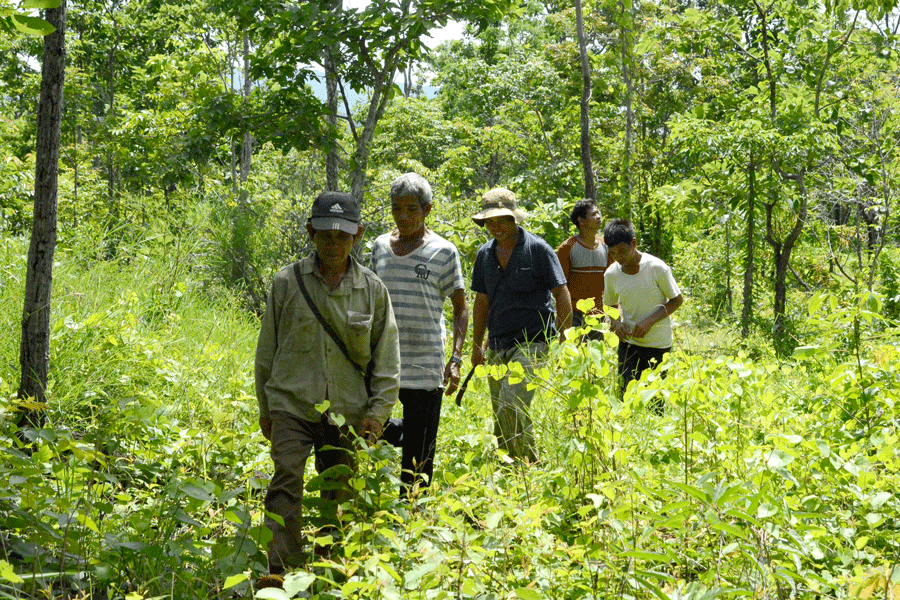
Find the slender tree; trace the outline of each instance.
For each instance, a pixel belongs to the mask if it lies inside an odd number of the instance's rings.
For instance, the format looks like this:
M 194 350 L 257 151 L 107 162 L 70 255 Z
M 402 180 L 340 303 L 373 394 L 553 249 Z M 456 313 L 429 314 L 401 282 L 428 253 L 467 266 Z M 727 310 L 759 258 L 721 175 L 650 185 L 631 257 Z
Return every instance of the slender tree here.
M 624 146 L 622 160 L 622 201 L 625 207 L 625 212 L 629 218 L 633 218 L 634 207 L 633 202 L 634 185 L 633 162 L 634 128 L 634 102 L 635 90 L 634 79 L 635 71 L 634 48 L 635 26 L 635 11 L 634 0 L 618 0 L 619 12 L 621 65 L 623 81 L 625 88 L 624 106 L 625 118 Z
M 44 43 L 36 151 L 36 165 L 33 222 L 28 258 L 20 351 L 21 381 L 18 393 L 20 399 L 32 399 L 45 404 L 49 365 L 50 333 L 50 315 L 53 261 L 57 236 L 57 211 L 58 169 L 66 48 L 65 44 L 66 0 L 61 0 L 59 7 L 46 10 L 45 18 L 56 30 L 44 37 Z M 44 412 L 39 410 L 25 410 L 21 423 L 29 422 L 38 426 L 43 422 Z
M 583 85 L 580 107 L 581 113 L 581 155 L 584 174 L 584 197 L 596 200 L 596 190 L 591 156 L 590 141 L 590 130 L 589 103 L 592 95 L 591 82 L 591 72 L 584 31 L 583 13 L 581 0 L 575 0 L 576 18 L 576 27 L 578 36 Z

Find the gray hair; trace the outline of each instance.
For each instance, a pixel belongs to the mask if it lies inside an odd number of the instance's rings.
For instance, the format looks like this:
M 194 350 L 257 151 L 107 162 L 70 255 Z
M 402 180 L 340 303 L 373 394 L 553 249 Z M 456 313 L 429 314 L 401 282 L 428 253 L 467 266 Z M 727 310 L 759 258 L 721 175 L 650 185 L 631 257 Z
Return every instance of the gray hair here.
M 392 200 L 406 196 L 412 196 L 417 198 L 422 208 L 432 203 L 432 189 L 428 181 L 422 176 L 413 172 L 402 174 L 391 183 L 390 195 Z

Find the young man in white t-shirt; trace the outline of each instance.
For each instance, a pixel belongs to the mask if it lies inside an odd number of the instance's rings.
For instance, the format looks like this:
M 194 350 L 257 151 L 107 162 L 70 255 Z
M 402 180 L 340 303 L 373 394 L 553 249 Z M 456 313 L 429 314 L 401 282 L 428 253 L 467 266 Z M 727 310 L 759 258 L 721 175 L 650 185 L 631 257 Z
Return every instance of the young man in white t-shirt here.
M 619 337 L 618 358 L 623 392 L 631 380 L 638 379 L 643 371 L 661 362 L 665 354 L 670 351 L 673 339 L 670 315 L 683 304 L 683 297 L 670 268 L 664 261 L 652 255 L 638 251 L 634 228 L 630 221 L 623 219 L 611 219 L 604 228 L 603 237 L 607 246 L 609 259 L 616 262 L 608 267 L 604 275 L 604 305 L 619 307 L 620 317 L 612 321 L 611 329 Z
M 402 447 L 401 498 L 405 498 L 416 483 L 425 488 L 432 478 L 438 428 L 443 394 L 452 394 L 458 388 L 462 352 L 469 319 L 459 254 L 455 245 L 428 229 L 424 222 L 433 207 L 431 187 L 425 178 L 415 173 L 406 173 L 391 183 L 391 209 L 396 229 L 377 238 L 372 246 L 371 268 L 388 288 L 400 335 L 401 374 L 399 399 L 403 406 L 402 426 L 394 418 L 386 438 L 392 433 L 394 439 L 389 441 Z M 451 300 L 453 311 L 453 352 L 448 360 L 445 353 L 446 334 L 443 307 L 447 297 Z

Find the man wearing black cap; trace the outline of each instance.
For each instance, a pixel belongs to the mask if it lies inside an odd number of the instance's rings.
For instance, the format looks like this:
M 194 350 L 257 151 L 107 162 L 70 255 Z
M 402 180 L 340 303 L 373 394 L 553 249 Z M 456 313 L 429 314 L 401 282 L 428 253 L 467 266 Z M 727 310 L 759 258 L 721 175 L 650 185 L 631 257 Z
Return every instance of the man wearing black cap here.
M 283 518 L 283 525 L 267 515 L 266 524 L 274 536 L 268 546 L 270 575 L 265 585 L 276 585 L 279 574 L 300 563 L 304 525 L 301 515 L 306 460 L 315 451 L 318 472 L 342 464 L 355 468 L 353 443 L 358 435 L 372 443 L 378 437 L 399 396 L 399 359 L 398 332 L 387 289 L 373 273 L 350 257 L 351 249 L 362 237 L 359 205 L 348 193 L 324 192 L 315 199 L 306 229 L 316 248 L 312 254 L 281 270 L 274 278 L 262 323 L 254 362 L 261 431 L 270 442 L 275 471 L 266 492 L 265 509 Z M 330 511 L 350 496 L 346 488 L 320 492 Z M 321 321 L 327 323 L 344 346 L 343 350 L 326 330 Z

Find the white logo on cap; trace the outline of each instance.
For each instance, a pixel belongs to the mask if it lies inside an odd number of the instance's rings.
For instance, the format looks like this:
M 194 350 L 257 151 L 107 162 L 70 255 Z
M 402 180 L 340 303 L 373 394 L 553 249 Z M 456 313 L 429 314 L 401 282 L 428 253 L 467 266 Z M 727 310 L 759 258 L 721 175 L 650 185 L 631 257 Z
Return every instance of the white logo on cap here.
M 335 213 L 342 213 L 344 212 L 340 205 L 338 203 L 334 203 L 330 209 L 330 212 Z

